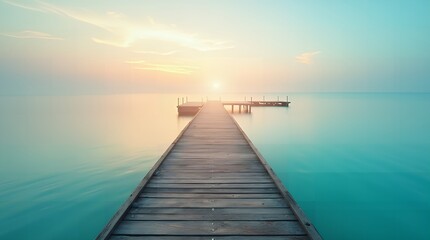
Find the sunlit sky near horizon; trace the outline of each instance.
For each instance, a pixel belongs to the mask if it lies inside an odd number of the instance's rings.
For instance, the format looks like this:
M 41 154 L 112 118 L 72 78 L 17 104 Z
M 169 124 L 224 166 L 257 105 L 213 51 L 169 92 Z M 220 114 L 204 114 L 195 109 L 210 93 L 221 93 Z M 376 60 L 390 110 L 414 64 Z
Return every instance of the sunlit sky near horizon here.
M 34 1 L 0 0 L 0 95 L 29 94 L 75 94 L 149 92 L 189 92 L 202 93 L 214 91 L 225 92 L 357 92 L 361 91 L 384 92 L 430 92 L 430 1 L 423 0 L 407 1 L 352 1 L 330 0 L 325 1 L 237 0 L 180 0 L 114 1 L 110 0 L 84 1 Z

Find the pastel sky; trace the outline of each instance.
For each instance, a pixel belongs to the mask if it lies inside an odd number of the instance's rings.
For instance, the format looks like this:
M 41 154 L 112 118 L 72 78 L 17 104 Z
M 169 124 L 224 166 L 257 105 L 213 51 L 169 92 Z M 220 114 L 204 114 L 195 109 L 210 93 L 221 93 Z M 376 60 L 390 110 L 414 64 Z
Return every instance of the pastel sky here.
M 42 0 L 36 1 L 0 0 L 0 95 L 29 94 L 79 94 L 145 92 L 184 92 L 205 93 L 215 86 L 226 92 L 303 92 L 374 91 L 378 92 L 409 91 L 430 92 L 430 1 L 426 0 L 362 0 L 358 1 L 332 0 L 321 1 L 299 0 L 136 0 L 123 1 L 103 0 L 86 1 Z

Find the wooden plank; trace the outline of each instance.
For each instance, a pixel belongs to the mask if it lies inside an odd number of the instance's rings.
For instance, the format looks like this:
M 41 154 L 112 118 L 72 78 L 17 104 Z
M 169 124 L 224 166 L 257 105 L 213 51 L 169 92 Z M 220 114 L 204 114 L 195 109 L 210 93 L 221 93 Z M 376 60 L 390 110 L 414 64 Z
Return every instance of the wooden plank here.
M 178 169 L 183 167 L 192 166 L 210 166 L 214 168 L 225 167 L 233 167 L 237 166 L 244 167 L 257 167 L 263 169 L 265 169 L 255 160 L 242 160 L 216 161 L 204 159 L 200 160 L 185 160 L 173 161 L 169 159 L 169 160 L 163 163 L 162 167 L 168 167 L 170 166 L 178 168 Z
M 214 146 L 213 144 L 205 142 L 200 139 L 196 139 L 194 138 L 187 141 L 188 138 L 182 138 L 176 145 L 174 149 L 178 150 L 187 149 L 185 150 L 192 149 L 211 149 L 215 148 L 216 149 L 221 148 L 225 149 L 232 150 L 236 149 L 238 147 L 249 150 L 253 150 L 252 149 L 249 145 L 244 138 L 237 138 L 241 141 L 235 140 L 235 142 L 240 142 L 244 144 L 237 144 L 233 145 L 229 144 L 218 144 Z M 228 140 L 225 138 L 215 138 L 218 140 Z M 214 140 L 213 136 L 208 140 Z M 186 142 L 191 142 L 189 143 Z
M 265 178 L 263 177 L 261 178 L 256 178 L 228 179 L 173 179 L 157 178 L 153 178 L 151 179 L 151 183 L 206 183 L 210 184 L 217 183 L 271 183 L 274 181 L 269 178 Z
M 179 173 L 171 172 L 165 172 L 159 171 L 157 175 L 157 176 L 167 178 L 239 178 L 260 177 L 264 177 L 268 175 L 265 173 L 233 173 L 235 172 L 227 173 L 215 173 L 207 172 L 187 173 L 183 173 L 177 172 Z
M 184 146 L 182 147 L 189 146 L 196 146 L 201 144 L 204 143 L 204 145 L 215 145 L 215 147 L 219 146 L 232 145 L 240 145 L 247 146 L 247 142 L 244 139 L 240 138 L 231 137 L 211 136 L 214 137 L 210 139 L 206 139 L 201 137 L 196 136 L 191 140 L 189 137 L 181 139 L 181 144 L 176 146 Z
M 216 144 L 218 145 L 210 144 L 199 144 L 195 143 L 197 144 L 192 144 L 185 146 L 178 145 L 174 148 L 173 148 L 172 152 L 194 152 L 205 151 L 222 150 L 227 151 L 230 153 L 240 152 L 243 153 L 249 153 L 250 150 L 253 150 L 248 146 L 250 145 L 241 144 L 229 145 Z M 199 141 L 200 143 L 203 141 Z
M 236 173 L 242 173 L 255 174 L 252 176 L 258 176 L 256 175 L 263 176 L 268 174 L 264 171 L 266 170 L 256 169 L 242 169 L 238 168 L 230 169 L 215 169 L 211 168 L 191 169 L 179 169 L 181 170 L 168 169 L 160 168 L 158 174 L 156 175 L 160 175 L 162 174 L 166 175 L 181 174 L 201 174 L 199 175 L 210 174 L 211 176 L 215 176 L 217 174 L 228 174 L 232 175 Z
M 226 163 L 238 161 L 247 161 L 254 162 L 259 160 L 256 156 L 250 156 L 252 157 L 246 156 L 228 156 L 230 155 L 220 156 L 212 155 L 208 154 L 210 155 L 185 155 L 178 157 L 180 156 L 170 156 L 169 161 L 171 162 L 192 161 L 197 161 L 195 162 L 202 161 L 225 162 Z
M 136 236 L 118 235 L 114 235 L 110 238 L 113 240 L 308 240 L 309 238 L 305 236 L 238 236 L 218 236 L 214 237 L 208 236 L 192 236 L 188 235 L 178 236 Z
M 163 168 L 159 170 L 158 175 L 162 174 L 166 175 L 181 174 L 201 174 L 199 175 L 208 174 L 214 175 L 221 174 L 228 174 L 232 175 L 235 173 L 246 173 L 251 174 L 247 176 L 253 176 L 253 177 L 258 175 L 263 176 L 268 174 L 263 170 L 257 169 L 242 169 L 244 170 L 236 169 L 215 169 L 211 168 L 189 169 L 182 169 L 178 170 L 170 169 L 165 169 Z M 221 176 L 226 176 L 224 175 L 218 175 Z M 242 177 L 244 176 L 246 175 L 242 175 Z
M 244 167 L 248 166 L 257 167 L 264 169 L 261 165 L 257 160 L 243 159 L 228 159 L 230 160 L 222 159 L 217 160 L 205 159 L 182 159 L 178 160 L 174 159 L 170 159 L 164 163 L 163 162 L 163 166 L 175 165 L 180 167 L 188 165 L 196 166 L 197 165 L 223 165 L 227 167 L 233 167 L 236 165 L 240 165 Z M 222 166 L 215 166 L 218 167 L 224 167 Z
M 208 153 L 194 153 L 192 152 L 188 153 L 183 153 L 174 152 L 170 153 L 170 157 L 177 158 L 213 158 L 224 159 L 228 158 L 229 159 L 233 158 L 237 159 L 250 158 L 255 158 L 255 154 L 245 153 L 227 153 L 223 152 L 219 153 L 220 152 Z
M 259 198 L 263 199 L 282 198 L 280 194 L 259 194 L 261 193 L 255 194 L 232 194 L 208 193 L 204 194 L 190 193 L 143 193 L 138 197 L 153 198 L 186 198 L 207 199 L 214 199 L 219 198 L 223 199 L 230 198 L 237 198 L 242 199 L 240 198 L 259 199 Z
M 279 190 L 276 188 L 270 188 L 258 189 L 252 188 L 246 189 L 248 188 L 233 189 L 235 188 L 227 189 L 205 188 L 150 188 L 148 187 L 144 189 L 144 193 L 146 192 L 159 193 L 157 192 L 182 193 L 234 193 L 240 194 L 245 193 L 279 193 Z
M 130 221 L 209 221 L 207 220 L 214 221 L 288 221 L 297 220 L 293 214 L 212 214 L 208 215 L 204 214 L 196 215 L 198 214 L 187 214 L 183 215 L 171 214 L 128 214 L 125 218 L 125 220 Z
M 253 163 L 249 164 L 250 165 L 244 164 L 219 164 L 215 165 L 208 163 L 185 164 L 180 164 L 168 163 L 160 167 L 160 170 L 172 170 L 174 171 L 194 169 L 198 169 L 214 171 L 221 171 L 221 170 L 225 171 L 233 169 L 236 170 L 261 170 L 266 171 L 263 167 Z
M 129 235 L 200 235 L 212 236 L 227 235 L 240 235 L 244 236 L 249 235 L 264 235 L 268 236 L 287 235 L 305 235 L 306 233 L 297 221 L 123 221 L 115 230 L 114 234 Z
M 251 163 L 247 166 L 246 164 L 240 163 L 234 164 L 230 164 L 226 162 L 225 164 L 219 163 L 215 164 L 207 163 L 197 162 L 194 164 L 192 163 L 180 164 L 170 162 L 166 164 L 162 166 L 161 166 L 159 170 L 176 170 L 178 171 L 182 170 L 201 169 L 206 169 L 206 171 L 201 171 L 204 172 L 217 171 L 222 170 L 226 171 L 230 169 L 256 170 L 260 170 L 267 171 L 260 165 L 256 163 Z M 269 176 L 266 171 L 266 175 L 268 178 Z
M 233 145 L 229 144 L 228 145 L 222 144 L 216 144 L 218 145 L 210 144 L 201 144 L 202 142 L 201 140 L 193 144 L 188 144 L 184 146 L 180 145 L 176 145 L 173 149 L 172 151 L 175 152 L 194 152 L 205 151 L 222 150 L 227 151 L 230 153 L 241 152 L 245 153 L 249 153 L 250 150 L 253 150 L 248 146 L 250 145 L 242 144 L 237 144 Z M 243 141 L 246 143 L 245 139 Z
M 255 183 L 251 184 L 247 183 L 215 183 L 211 184 L 201 183 L 192 184 L 176 183 L 165 183 L 167 184 L 159 183 L 154 183 L 150 182 L 147 186 L 147 187 L 156 188 L 213 188 L 225 189 L 232 188 L 254 188 L 252 189 L 261 188 L 276 188 L 276 186 L 272 183 Z
M 164 166 L 159 169 L 159 173 L 193 173 L 197 172 L 198 173 L 202 172 L 219 173 L 232 173 L 230 172 L 237 173 L 263 173 L 267 175 L 264 168 L 263 168 L 256 166 L 250 166 L 242 168 L 239 164 L 239 166 L 235 165 L 231 166 L 221 166 L 201 165 L 197 165 L 193 166 L 189 165 L 185 166 L 180 166 L 178 167 L 166 165 L 167 166 Z
M 137 214 L 152 214 L 156 215 L 161 214 L 170 214 L 185 215 L 189 214 L 194 215 L 211 215 L 215 214 L 226 215 L 230 214 L 234 215 L 237 214 L 247 214 L 251 213 L 256 215 L 263 214 L 293 214 L 289 208 L 274 208 L 268 207 L 236 208 L 228 207 L 230 208 L 181 208 L 175 207 L 177 208 L 130 208 L 130 213 Z
M 217 160 L 203 159 L 188 159 L 174 160 L 168 159 L 170 160 L 163 165 L 163 166 L 174 165 L 178 165 L 182 167 L 184 165 L 213 165 L 217 164 L 218 165 L 222 165 L 234 167 L 234 165 L 242 165 L 243 167 L 247 166 L 258 167 L 264 169 L 256 160 L 242 159 L 228 159 L 230 160 L 222 159 Z M 221 166 L 216 166 L 219 167 L 223 167 Z
M 284 199 L 201 199 L 203 198 L 197 199 L 169 198 L 162 198 L 158 199 L 154 198 L 137 198 L 133 203 L 133 207 L 145 207 L 149 208 L 170 207 L 181 207 L 185 208 L 190 207 L 218 208 L 229 207 L 234 207 L 238 208 L 243 207 L 277 207 L 281 208 L 284 207 L 288 207 Z

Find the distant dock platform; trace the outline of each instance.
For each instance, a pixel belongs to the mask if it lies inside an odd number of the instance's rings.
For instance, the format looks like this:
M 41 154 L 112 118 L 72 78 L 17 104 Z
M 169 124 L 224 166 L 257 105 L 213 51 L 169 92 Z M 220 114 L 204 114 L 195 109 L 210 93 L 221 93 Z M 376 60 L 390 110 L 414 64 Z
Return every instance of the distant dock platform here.
M 264 100 L 260 101 L 254 101 L 220 101 L 222 105 L 227 106 L 231 106 L 231 112 L 234 112 L 236 106 L 239 113 L 251 113 L 252 107 L 288 107 L 291 102 L 287 101 L 268 101 Z M 183 101 L 181 105 L 178 98 L 178 104 L 177 106 L 179 115 L 193 115 L 197 114 L 206 102 L 184 102 Z
M 322 239 L 314 226 L 305 215 L 270 167 L 234 119 L 227 111 L 221 102 L 209 102 L 203 104 L 201 109 L 174 141 L 100 233 L 97 239 L 134 240 L 140 239 L 197 240 L 317 240 Z M 190 107 L 195 105 L 188 103 Z

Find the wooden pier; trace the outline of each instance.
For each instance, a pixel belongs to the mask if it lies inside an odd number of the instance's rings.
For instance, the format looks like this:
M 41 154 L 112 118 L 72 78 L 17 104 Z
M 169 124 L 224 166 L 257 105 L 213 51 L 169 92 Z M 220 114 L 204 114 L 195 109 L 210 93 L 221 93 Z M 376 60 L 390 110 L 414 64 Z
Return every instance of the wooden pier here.
M 195 240 L 199 239 L 217 240 L 248 239 L 252 240 L 291 239 L 299 240 L 310 239 L 321 239 L 319 234 L 287 191 L 267 163 L 236 122 L 226 110 L 221 102 L 207 102 L 166 151 L 102 231 L 96 239 L 144 239 Z
M 219 101 L 225 106 L 231 106 L 231 112 L 234 112 L 236 106 L 239 113 L 251 113 L 252 107 L 288 107 L 291 102 L 287 101 L 264 101 L 266 100 L 260 101 L 253 101 L 251 97 L 251 101 Z M 184 103 L 184 98 L 182 98 L 182 104 L 181 105 L 178 97 L 178 104 L 177 106 L 179 115 L 195 115 L 202 108 L 205 103 L 204 101 L 198 102 L 188 102 L 188 97 Z

